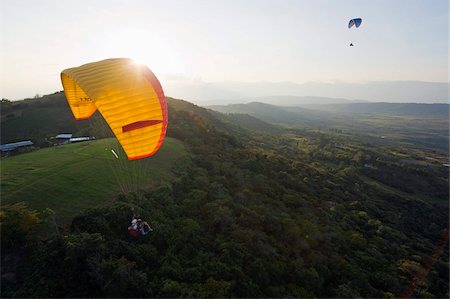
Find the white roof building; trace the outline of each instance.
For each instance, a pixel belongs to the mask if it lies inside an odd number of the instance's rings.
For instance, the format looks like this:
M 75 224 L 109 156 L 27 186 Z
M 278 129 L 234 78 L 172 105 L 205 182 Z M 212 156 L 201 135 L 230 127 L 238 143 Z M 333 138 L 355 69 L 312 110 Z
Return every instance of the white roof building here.
M 94 137 L 74 137 L 72 138 L 71 139 L 70 137 L 69 142 L 77 142 L 86 141 L 93 140 L 96 138 Z
M 29 146 L 33 145 L 33 142 L 29 140 L 27 141 L 23 141 L 12 143 L 11 143 L 0 145 L 0 151 L 3 152 L 12 151 L 16 149 L 17 148 L 22 147 Z
M 54 138 L 59 139 L 68 139 L 72 138 L 72 135 L 74 134 L 63 133 L 61 134 L 59 134 Z

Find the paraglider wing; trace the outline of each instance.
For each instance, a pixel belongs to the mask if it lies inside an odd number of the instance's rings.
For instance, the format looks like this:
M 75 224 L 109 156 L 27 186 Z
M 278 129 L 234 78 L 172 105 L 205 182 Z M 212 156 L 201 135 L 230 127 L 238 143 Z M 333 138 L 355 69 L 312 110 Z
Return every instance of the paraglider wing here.
M 134 160 L 151 156 L 156 153 L 162 144 L 166 133 L 168 120 L 167 106 L 162 88 L 156 76 L 145 66 L 134 63 L 131 59 L 123 58 L 109 59 L 91 63 L 62 71 L 61 78 L 67 100 L 74 116 L 78 120 L 88 118 L 98 109 L 117 138 L 130 160 Z
M 349 21 L 348 28 L 350 28 L 354 26 L 357 28 L 361 25 L 362 21 L 362 19 L 360 18 L 354 18 L 356 19 L 352 19 Z

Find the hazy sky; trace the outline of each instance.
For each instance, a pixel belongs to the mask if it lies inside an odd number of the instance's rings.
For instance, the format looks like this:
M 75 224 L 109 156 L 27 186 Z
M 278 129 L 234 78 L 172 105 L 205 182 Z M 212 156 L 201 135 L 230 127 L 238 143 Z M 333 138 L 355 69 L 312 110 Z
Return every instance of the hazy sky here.
M 59 74 L 63 69 L 98 60 L 115 57 L 130 57 L 146 64 L 159 78 L 169 96 L 174 82 L 186 80 L 206 82 L 234 81 L 253 82 L 257 81 L 324 82 L 342 81 L 349 82 L 412 80 L 448 82 L 448 0 L 338 0 L 321 0 L 265 1 L 261 0 L 149 1 L 80 0 L 76 1 L 58 0 L 1 0 L 1 97 L 16 99 L 62 90 Z M 359 16 L 364 20 L 360 28 L 347 29 L 348 20 Z M 355 46 L 349 47 L 351 41 Z

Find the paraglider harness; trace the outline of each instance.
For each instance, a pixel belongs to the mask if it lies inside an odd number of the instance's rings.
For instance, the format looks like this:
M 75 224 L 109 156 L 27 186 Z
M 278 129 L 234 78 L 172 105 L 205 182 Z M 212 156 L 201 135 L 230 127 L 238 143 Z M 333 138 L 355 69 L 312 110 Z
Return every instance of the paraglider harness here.
M 133 217 L 131 222 L 131 226 L 128 227 L 128 230 L 130 234 L 134 237 L 144 236 L 146 235 L 153 230 L 147 222 L 143 221 L 141 221 L 141 219 L 134 217 Z

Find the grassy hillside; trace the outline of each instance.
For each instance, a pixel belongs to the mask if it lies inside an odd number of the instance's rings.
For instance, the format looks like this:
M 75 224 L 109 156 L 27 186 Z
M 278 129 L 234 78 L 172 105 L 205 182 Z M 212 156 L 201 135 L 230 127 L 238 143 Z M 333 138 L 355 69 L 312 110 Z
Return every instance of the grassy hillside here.
M 42 210 L 48 207 L 54 210 L 62 222 L 67 222 L 75 215 L 86 209 L 111 203 L 118 193 L 134 191 L 145 188 L 154 183 L 173 180 L 172 167 L 181 159 L 186 157 L 187 153 L 181 142 L 171 138 L 166 138 L 164 145 L 158 153 L 151 158 L 134 161 L 127 160 L 118 143 L 115 139 L 106 139 L 47 148 L 2 160 L 1 175 L 1 196 L 3 205 L 23 201 L 32 209 Z M 112 148 L 119 154 L 119 159 L 115 158 L 111 151 Z

